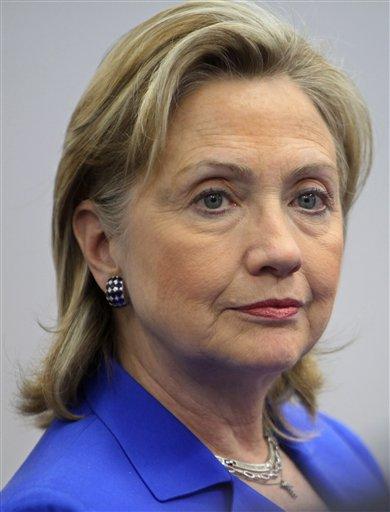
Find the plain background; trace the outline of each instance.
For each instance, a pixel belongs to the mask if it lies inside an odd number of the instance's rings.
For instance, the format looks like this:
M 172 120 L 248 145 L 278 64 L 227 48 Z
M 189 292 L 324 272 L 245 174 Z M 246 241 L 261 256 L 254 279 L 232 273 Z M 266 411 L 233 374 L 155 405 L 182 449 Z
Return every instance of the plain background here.
M 75 2 L 14 1 L 3 3 L 3 46 L 2 57 L 3 87 L 2 138 L 3 148 L 2 171 L 2 305 L 3 320 L 2 339 L 2 486 L 8 481 L 42 435 L 29 421 L 14 414 L 11 403 L 15 396 L 18 362 L 24 366 L 38 361 L 49 343 L 48 335 L 38 326 L 36 319 L 52 326 L 56 315 L 55 279 L 50 247 L 50 230 L 53 184 L 67 123 L 78 100 L 107 50 L 130 28 L 176 2 Z M 323 357 L 321 365 L 327 378 L 327 385 L 320 397 L 320 408 L 350 426 L 365 441 L 389 478 L 389 456 L 388 257 L 388 169 L 389 22 L 387 2 L 358 1 L 316 2 L 259 2 L 277 12 L 301 31 L 303 25 L 313 44 L 328 43 L 327 54 L 331 61 L 340 66 L 355 80 L 367 103 L 373 120 L 375 143 L 375 159 L 371 175 L 351 214 L 340 284 L 331 320 L 323 336 L 325 347 L 342 344 L 353 336 L 359 337 L 355 343 L 341 352 Z

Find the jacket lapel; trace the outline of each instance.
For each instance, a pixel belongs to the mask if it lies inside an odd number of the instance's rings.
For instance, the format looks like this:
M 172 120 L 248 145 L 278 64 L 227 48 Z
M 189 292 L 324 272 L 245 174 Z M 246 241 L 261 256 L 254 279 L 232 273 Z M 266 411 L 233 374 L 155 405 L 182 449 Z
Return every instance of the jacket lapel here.
M 86 399 L 91 408 L 102 420 L 119 442 L 127 456 L 148 488 L 158 500 L 164 501 L 195 492 L 216 484 L 231 483 L 231 476 L 201 441 L 169 411 L 150 394 L 116 361 L 111 359 L 112 376 L 103 366 L 99 371 L 85 386 Z

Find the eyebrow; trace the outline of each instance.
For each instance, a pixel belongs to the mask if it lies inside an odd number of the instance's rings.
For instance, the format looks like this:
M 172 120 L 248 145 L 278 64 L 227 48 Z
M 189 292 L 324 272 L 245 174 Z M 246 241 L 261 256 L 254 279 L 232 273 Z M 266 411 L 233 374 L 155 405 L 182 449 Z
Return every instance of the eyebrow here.
M 255 176 L 255 171 L 245 165 L 231 162 L 224 162 L 211 159 L 205 159 L 193 164 L 189 164 L 181 169 L 178 173 L 178 175 L 192 173 L 197 171 L 201 168 L 205 168 L 209 167 L 221 170 L 229 171 L 238 178 L 252 180 Z M 317 172 L 321 170 L 327 170 L 332 172 L 338 177 L 339 173 L 336 167 L 328 163 L 322 162 L 316 162 L 300 166 L 292 170 L 288 177 L 289 180 L 296 180 L 304 177 L 313 172 Z

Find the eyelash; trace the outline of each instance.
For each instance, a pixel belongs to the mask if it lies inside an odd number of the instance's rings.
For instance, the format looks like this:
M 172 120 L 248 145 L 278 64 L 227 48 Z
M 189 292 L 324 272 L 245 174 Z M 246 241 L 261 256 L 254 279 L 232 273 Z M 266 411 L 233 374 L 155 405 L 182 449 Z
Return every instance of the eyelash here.
M 326 214 L 332 208 L 334 201 L 334 195 L 329 191 L 325 191 L 322 189 L 314 187 L 310 187 L 301 191 L 300 192 L 297 197 L 299 197 L 303 195 L 307 195 L 311 193 L 316 195 L 322 199 L 326 206 L 325 208 L 321 210 L 314 213 L 303 213 L 313 216 L 322 216 Z M 196 203 L 202 199 L 210 195 L 215 194 L 220 194 L 224 196 L 231 201 L 233 201 L 232 195 L 224 189 L 218 189 L 210 188 L 203 191 L 194 198 L 193 202 Z M 207 216 L 224 215 L 228 210 L 217 211 L 213 212 L 210 210 L 204 210 L 200 212 Z M 309 212 L 312 210 L 303 210 L 305 212 Z

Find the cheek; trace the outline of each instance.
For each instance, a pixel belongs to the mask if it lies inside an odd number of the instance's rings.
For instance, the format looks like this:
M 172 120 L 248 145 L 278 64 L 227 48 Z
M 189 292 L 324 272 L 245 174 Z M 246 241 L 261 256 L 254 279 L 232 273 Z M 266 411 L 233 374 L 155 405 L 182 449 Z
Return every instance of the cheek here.
M 193 317 L 202 312 L 204 322 L 204 313 L 213 314 L 210 305 L 227 285 L 234 269 L 233 258 L 225 258 L 229 252 L 226 244 L 214 237 L 198 234 L 194 236 L 172 224 L 154 223 L 154 230 L 146 229 L 133 232 L 133 238 L 128 245 L 128 256 L 126 265 L 128 274 L 129 291 L 133 298 L 134 305 L 143 306 L 145 313 L 157 313 L 160 318 L 180 314 L 184 322 L 186 314 Z
M 326 241 L 322 241 L 320 245 L 316 244 L 316 250 L 310 251 L 306 258 L 305 266 L 307 278 L 313 295 L 313 300 L 308 310 L 308 315 L 312 330 L 313 339 L 318 339 L 324 330 L 330 318 L 334 303 L 339 283 L 343 251 L 343 234 L 338 231 L 332 234 Z
M 180 302 L 180 309 L 187 307 L 199 306 L 210 307 L 210 304 L 227 285 L 230 275 L 233 270 L 232 262 L 226 259 L 226 250 L 214 240 L 188 239 L 181 237 L 180 241 L 161 244 L 157 263 L 160 270 L 156 276 L 156 298 L 160 301 L 171 301 L 176 303 Z

